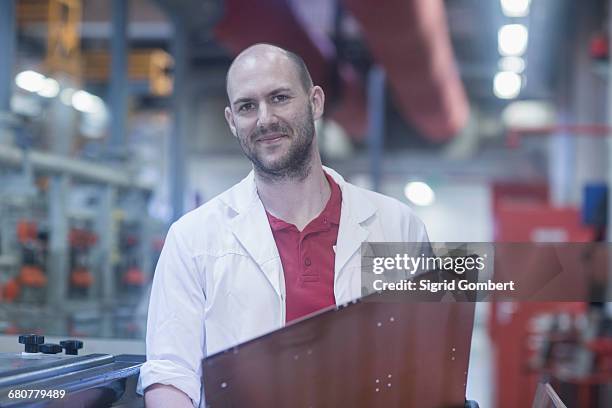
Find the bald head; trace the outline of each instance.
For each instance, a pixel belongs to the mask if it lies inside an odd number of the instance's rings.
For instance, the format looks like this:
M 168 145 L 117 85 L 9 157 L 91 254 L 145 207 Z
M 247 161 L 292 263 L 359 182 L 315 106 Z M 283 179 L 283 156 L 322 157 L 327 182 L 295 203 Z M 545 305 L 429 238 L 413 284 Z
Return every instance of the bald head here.
M 229 97 L 231 98 L 230 93 L 230 86 L 234 76 L 233 74 L 236 69 L 252 69 L 257 67 L 257 65 L 264 62 L 276 64 L 283 64 L 293 70 L 305 92 L 307 92 L 312 88 L 313 84 L 310 74 L 303 59 L 298 55 L 292 52 L 271 44 L 260 43 L 251 46 L 242 51 L 233 61 L 228 70 L 226 77 L 226 89 Z

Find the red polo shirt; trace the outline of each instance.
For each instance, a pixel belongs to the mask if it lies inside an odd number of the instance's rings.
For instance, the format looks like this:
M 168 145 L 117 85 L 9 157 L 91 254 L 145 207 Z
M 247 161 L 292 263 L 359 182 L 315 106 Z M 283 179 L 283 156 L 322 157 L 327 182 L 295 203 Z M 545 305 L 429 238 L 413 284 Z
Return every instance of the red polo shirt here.
M 337 238 L 340 219 L 342 198 L 339 186 L 329 175 L 325 174 L 331 189 L 331 195 L 323 211 L 301 231 L 294 225 L 277 218 L 266 212 L 281 259 L 284 273 L 286 294 L 286 323 L 331 305 L 335 305 L 334 286 L 335 247 Z

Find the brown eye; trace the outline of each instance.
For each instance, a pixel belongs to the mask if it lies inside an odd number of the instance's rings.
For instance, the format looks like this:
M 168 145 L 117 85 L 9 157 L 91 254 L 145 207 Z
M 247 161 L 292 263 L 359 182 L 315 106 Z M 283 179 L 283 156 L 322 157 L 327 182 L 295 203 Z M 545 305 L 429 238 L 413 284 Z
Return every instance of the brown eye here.
M 254 108 L 254 104 L 252 103 L 246 103 L 242 105 L 241 104 L 238 110 L 240 112 L 245 112 Z
M 280 94 L 281 95 L 276 95 L 272 97 L 273 102 L 282 102 L 287 100 L 290 98 L 286 95 Z

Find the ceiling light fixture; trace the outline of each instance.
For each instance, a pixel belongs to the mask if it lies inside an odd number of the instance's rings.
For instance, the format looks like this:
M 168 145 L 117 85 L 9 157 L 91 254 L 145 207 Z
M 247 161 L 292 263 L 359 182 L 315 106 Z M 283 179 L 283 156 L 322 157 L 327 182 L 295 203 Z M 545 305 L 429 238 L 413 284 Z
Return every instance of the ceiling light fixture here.
M 525 25 L 519 24 L 509 24 L 501 27 L 498 32 L 498 47 L 499 53 L 503 56 L 519 56 L 523 55 L 527 48 L 528 40 L 528 31 Z
M 59 84 L 55 79 L 51 78 L 46 78 L 43 82 L 42 87 L 36 92 L 41 96 L 47 98 L 53 98 L 57 96 L 60 92 L 60 88 Z
M 503 13 L 508 17 L 524 17 L 529 14 L 531 0 L 501 0 L 501 5 Z
M 516 98 L 519 94 L 522 86 L 522 80 L 521 76 L 516 73 L 504 71 L 505 72 L 499 72 L 495 75 L 494 80 L 493 89 L 495 96 L 501 99 L 512 99 Z
M 25 90 L 29 92 L 37 92 L 43 88 L 46 77 L 39 73 L 31 70 L 27 70 L 19 73 L 15 78 L 15 82 L 18 87 Z
M 407 199 L 413 203 L 420 206 L 427 206 L 432 204 L 435 200 L 435 193 L 427 183 L 418 181 L 410 182 L 405 186 L 404 193 Z
M 92 114 L 104 112 L 105 108 L 104 103 L 101 98 L 86 91 L 82 90 L 78 90 L 72 95 L 71 102 L 73 107 L 77 110 L 84 113 L 92 113 Z

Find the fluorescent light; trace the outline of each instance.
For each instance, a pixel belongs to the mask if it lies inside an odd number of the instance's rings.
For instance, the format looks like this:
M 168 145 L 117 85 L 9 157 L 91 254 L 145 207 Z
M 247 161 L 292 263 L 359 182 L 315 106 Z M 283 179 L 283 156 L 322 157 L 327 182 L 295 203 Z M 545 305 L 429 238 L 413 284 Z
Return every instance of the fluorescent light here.
M 554 126 L 557 116 L 557 114 L 553 103 L 547 101 L 533 100 L 522 100 L 510 102 L 504 109 L 501 116 L 502 122 L 506 127 L 537 127 Z
M 513 72 L 509 72 L 505 71 L 503 72 L 499 72 L 495 75 L 494 80 L 494 93 L 498 98 L 503 99 L 511 99 L 515 98 L 519 95 L 521 88 L 522 84 L 522 80 L 520 76 Z
M 46 77 L 39 73 L 31 70 L 27 70 L 18 74 L 15 79 L 15 82 L 17 86 L 27 91 L 32 92 L 38 92 L 43 87 Z
M 79 124 L 79 129 L 82 135 L 88 138 L 93 139 L 97 139 L 103 137 L 105 133 L 108 120 L 108 117 L 105 111 L 98 113 L 87 113 L 82 115 L 81 120 Z
M 529 12 L 531 0 L 501 0 L 501 4 L 503 13 L 508 17 L 522 17 L 526 16 Z
M 525 69 L 526 65 L 524 59 L 520 57 L 502 57 L 499 61 L 498 66 L 500 71 L 508 71 L 518 73 L 522 73 Z
M 64 88 L 60 93 L 60 100 L 64 105 L 68 106 L 72 106 L 72 98 L 75 92 L 75 89 L 71 88 Z
M 409 182 L 405 187 L 404 191 L 405 197 L 413 203 L 420 206 L 427 206 L 432 204 L 435 200 L 435 196 L 434 192 L 429 185 L 423 182 Z
M 84 113 L 99 113 L 105 110 L 104 102 L 97 96 L 89 93 L 83 90 L 77 90 L 72 96 L 71 102 L 73 107 L 77 110 Z
M 52 98 L 56 97 L 59 93 L 60 89 L 59 83 L 55 79 L 51 78 L 46 78 L 43 83 L 41 89 L 37 92 L 40 96 L 48 98 Z
M 509 24 L 501 27 L 498 32 L 498 47 L 499 53 L 503 56 L 521 56 L 526 50 L 528 42 L 528 30 L 523 24 Z

